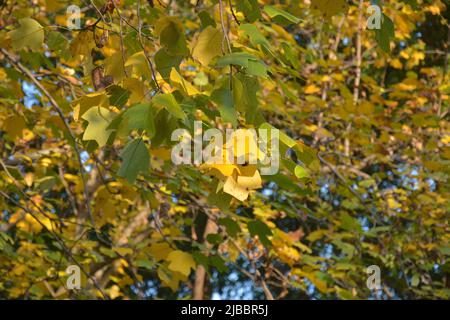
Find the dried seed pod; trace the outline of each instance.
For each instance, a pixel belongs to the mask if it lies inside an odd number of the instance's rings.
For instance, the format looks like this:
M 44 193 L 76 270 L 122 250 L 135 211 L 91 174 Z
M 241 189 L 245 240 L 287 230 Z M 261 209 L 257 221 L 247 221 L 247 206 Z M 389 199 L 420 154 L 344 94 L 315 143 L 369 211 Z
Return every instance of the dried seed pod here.
M 103 79 L 103 68 L 101 67 L 97 67 L 93 69 L 91 74 L 92 78 L 92 82 L 94 87 L 96 91 L 102 88 L 103 88 L 102 77 Z
M 102 48 L 107 42 L 109 37 L 109 33 L 108 30 L 103 30 L 103 32 L 98 42 L 96 41 L 96 45 L 98 48 Z
M 104 71 L 102 67 L 98 66 L 92 70 L 92 82 L 95 89 L 97 91 L 101 89 L 105 88 L 113 84 L 113 77 L 109 75 L 105 76 L 104 75 Z

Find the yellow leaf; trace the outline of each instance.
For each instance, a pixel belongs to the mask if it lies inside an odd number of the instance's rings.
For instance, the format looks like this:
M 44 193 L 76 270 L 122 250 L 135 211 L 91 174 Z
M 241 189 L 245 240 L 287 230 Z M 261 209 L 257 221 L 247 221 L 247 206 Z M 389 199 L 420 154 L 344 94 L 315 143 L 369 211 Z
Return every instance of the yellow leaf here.
M 157 271 L 158 276 L 160 279 L 163 285 L 164 286 L 168 287 L 174 292 L 178 289 L 179 285 L 180 280 L 181 281 L 185 282 L 188 278 L 184 275 L 178 272 L 171 272 L 162 266 L 160 266 Z
M 139 77 L 144 75 L 147 79 L 152 79 L 152 74 L 146 57 L 143 51 L 139 51 L 141 52 L 136 52 L 136 53 L 129 57 L 125 63 L 125 67 L 133 66 L 133 74 Z
M 249 190 L 248 190 L 244 187 L 240 186 L 233 177 L 234 176 L 229 176 L 231 177 L 228 177 L 223 187 L 223 191 L 226 193 L 231 195 L 237 199 L 241 201 L 245 201 L 248 198 L 249 194 Z
M 333 16 L 346 11 L 348 6 L 345 0 L 311 0 L 311 7 L 313 10 L 317 10 L 321 11 L 321 12 L 325 18 L 330 18 Z
M 411 91 L 416 89 L 420 84 L 420 82 L 416 79 L 409 78 L 400 83 L 399 83 L 394 86 L 397 90 L 404 91 Z
M 129 248 L 121 247 L 115 247 L 114 250 L 115 251 L 120 255 L 123 256 L 128 255 L 133 253 L 133 249 Z
M 234 131 L 227 143 L 228 146 L 232 146 L 234 151 L 233 156 L 238 159 L 244 158 L 245 162 L 254 164 L 258 160 L 263 160 L 265 157 L 263 153 L 259 148 L 257 143 L 257 139 L 256 132 L 251 130 L 245 129 L 239 129 Z
M 105 61 L 105 75 L 111 75 L 115 81 L 119 81 L 123 79 L 125 76 L 124 64 L 122 56 L 122 53 L 119 51 L 106 58 Z
M 145 94 L 144 90 L 145 91 L 143 82 L 136 78 L 128 78 L 124 79 L 123 84 L 124 89 L 129 90 L 131 93 L 129 99 L 130 104 L 141 103 L 144 98 Z
M 435 15 L 439 15 L 441 12 L 441 8 L 436 4 L 432 4 L 434 5 L 431 5 L 425 8 L 425 11 L 429 11 L 431 14 Z
M 105 108 L 99 107 L 92 107 L 87 111 L 83 114 L 82 118 L 87 121 L 88 121 L 88 125 L 85 131 L 83 136 L 83 140 L 94 140 L 98 143 L 99 147 L 104 146 L 107 142 L 112 131 L 111 129 L 107 129 L 109 125 L 114 118 L 115 114 L 109 110 Z
M 7 75 L 3 68 L 0 68 L 0 81 L 5 81 L 3 80 L 7 79 Z
M 302 277 L 306 277 L 308 280 L 314 284 L 318 290 L 324 293 L 330 292 L 331 289 L 328 289 L 326 283 L 322 280 L 317 278 L 318 272 L 306 272 L 299 269 L 294 269 L 293 273 Z
M 390 64 L 391 66 L 396 69 L 402 69 L 403 66 L 401 62 L 398 58 L 395 59 L 390 62 Z
M 25 122 L 24 117 L 23 117 L 19 115 L 15 115 L 8 117 L 4 123 L 4 129 L 13 140 L 17 137 L 21 137 L 23 133 L 23 131 L 26 127 L 26 123 Z
M 121 296 L 120 290 L 119 286 L 115 285 L 111 286 L 111 288 L 109 288 L 108 292 L 111 299 L 114 299 L 120 296 Z
M 27 186 L 29 187 L 33 184 L 34 178 L 34 174 L 30 172 L 29 172 L 25 174 L 24 180 Z
M 222 32 L 211 26 L 207 26 L 200 34 L 198 38 L 193 47 L 192 56 L 196 59 L 203 65 L 207 66 L 213 58 L 217 56 L 222 54 L 222 44 L 223 36 Z
M 156 243 L 152 244 L 148 250 L 149 252 L 153 257 L 155 259 L 158 261 L 165 259 L 166 259 L 169 254 L 173 251 L 167 243 L 163 242 L 161 243 Z
M 194 260 L 193 258 L 189 253 L 177 250 L 173 251 L 168 255 L 166 260 L 170 262 L 168 268 L 173 271 L 181 273 L 183 275 L 188 276 L 190 273 L 191 269 L 195 269 L 196 265 Z
M 71 52 L 74 57 L 80 55 L 84 56 L 85 57 L 90 55 L 92 49 L 95 45 L 94 39 L 91 31 L 83 31 L 78 34 L 78 35 L 72 42 L 70 48 Z
M 441 142 L 444 144 L 450 144 L 450 135 L 445 135 L 441 138 Z
M 237 184 L 242 188 L 247 189 L 245 190 L 257 189 L 262 187 L 262 182 L 261 177 L 259 173 L 260 172 L 256 170 L 253 176 L 249 177 L 245 176 L 238 176 L 237 179 Z
M 104 92 L 96 92 L 85 95 L 78 99 L 73 102 L 74 112 L 73 116 L 74 120 L 78 121 L 81 116 L 89 109 L 94 106 L 105 107 L 109 107 L 109 100 L 107 96 Z
M 193 85 L 188 82 L 179 74 L 175 68 L 172 68 L 170 75 L 170 79 L 174 85 L 180 88 L 181 89 L 189 96 L 200 94 L 200 93 Z
M 310 85 L 306 87 L 305 88 L 304 90 L 305 94 L 312 94 L 316 93 L 320 91 L 320 88 L 314 85 Z
M 231 164 L 204 164 L 199 167 L 202 169 L 207 169 L 216 170 L 221 174 L 226 177 L 228 177 L 234 174 L 236 172 L 234 171 L 239 171 L 239 170 L 238 166 Z

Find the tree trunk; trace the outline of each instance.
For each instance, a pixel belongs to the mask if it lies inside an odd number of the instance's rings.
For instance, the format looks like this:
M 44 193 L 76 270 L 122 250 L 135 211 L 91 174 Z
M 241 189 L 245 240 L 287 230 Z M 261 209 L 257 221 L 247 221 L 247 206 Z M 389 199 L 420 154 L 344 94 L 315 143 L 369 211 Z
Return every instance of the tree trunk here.
M 204 298 L 205 287 L 206 275 L 206 268 L 202 265 L 198 265 L 196 271 L 195 276 L 195 280 L 193 290 L 193 300 L 203 300 Z M 216 232 L 216 226 L 212 220 L 208 218 L 203 235 L 203 241 L 205 241 L 207 236 L 212 233 Z M 207 242 L 207 252 L 204 252 L 205 255 L 208 255 L 210 246 Z

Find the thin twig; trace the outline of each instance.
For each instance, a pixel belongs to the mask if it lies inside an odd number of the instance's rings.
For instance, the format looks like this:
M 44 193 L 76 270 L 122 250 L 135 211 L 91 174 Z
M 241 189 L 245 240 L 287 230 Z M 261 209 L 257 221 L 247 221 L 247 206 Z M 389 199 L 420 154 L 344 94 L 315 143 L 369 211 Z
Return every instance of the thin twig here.
M 96 288 L 102 295 L 104 299 L 110 299 L 98 284 L 97 282 L 83 267 L 74 257 L 70 250 L 67 247 L 63 240 L 55 233 L 49 229 L 47 227 L 35 214 L 32 210 L 24 206 L 23 206 L 7 194 L 0 190 L 0 194 L 15 205 L 31 215 L 31 217 L 35 219 L 41 226 L 44 230 L 54 237 L 54 238 L 61 246 L 63 250 L 70 259 L 78 266 L 85 276 L 89 278 L 92 282 Z
M 91 211 L 90 204 L 90 198 L 87 186 L 85 175 L 85 170 L 82 162 L 80 149 L 79 149 L 73 132 L 70 127 L 69 123 L 65 117 L 63 112 L 56 101 L 53 97 L 47 90 L 35 77 L 32 72 L 18 61 L 15 60 L 9 52 L 2 48 L 1 51 L 6 57 L 9 60 L 11 64 L 17 68 L 27 76 L 48 99 L 53 108 L 57 113 L 60 118 L 63 122 L 69 134 L 73 144 L 74 151 L 75 151 L 80 169 L 80 173 L 83 187 L 83 192 L 85 199 L 85 206 L 93 228 L 95 229 L 95 224 L 93 216 Z

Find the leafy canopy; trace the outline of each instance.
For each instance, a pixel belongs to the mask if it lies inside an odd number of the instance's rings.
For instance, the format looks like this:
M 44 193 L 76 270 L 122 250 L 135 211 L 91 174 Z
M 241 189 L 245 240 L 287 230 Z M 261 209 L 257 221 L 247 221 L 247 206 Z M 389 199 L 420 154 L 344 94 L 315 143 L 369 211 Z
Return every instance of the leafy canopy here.
M 340 298 L 448 298 L 449 214 L 449 170 L 450 166 L 448 44 L 448 8 L 443 0 L 382 1 L 380 30 L 366 29 L 370 1 L 226 0 L 154 1 L 103 0 L 85 1 L 26 1 L 2 1 L 0 20 L 0 298 L 210 298 L 214 292 L 225 298 L 241 298 L 239 291 L 252 298 Z M 173 131 L 184 128 L 194 137 L 194 121 L 200 121 L 203 129 L 267 129 L 271 134 L 280 129 L 280 170 L 276 175 L 262 176 L 260 164 L 174 165 L 171 156 Z M 82 290 L 67 290 L 65 283 L 69 264 L 82 268 Z M 368 266 L 381 267 L 381 290 L 371 290 L 366 286 Z M 75 17 L 66 11 L 69 5 L 80 6 L 79 29 L 66 27 Z M 272 150 L 261 150 L 264 157 Z

